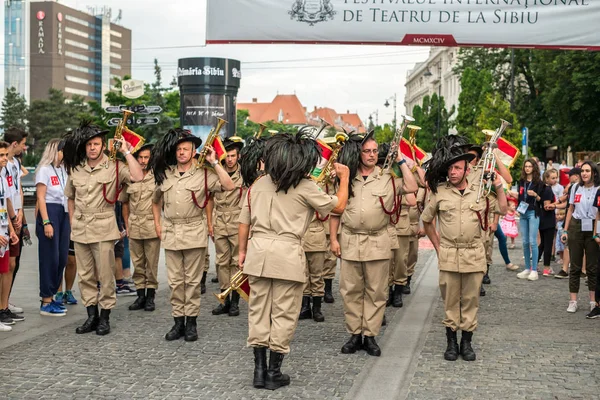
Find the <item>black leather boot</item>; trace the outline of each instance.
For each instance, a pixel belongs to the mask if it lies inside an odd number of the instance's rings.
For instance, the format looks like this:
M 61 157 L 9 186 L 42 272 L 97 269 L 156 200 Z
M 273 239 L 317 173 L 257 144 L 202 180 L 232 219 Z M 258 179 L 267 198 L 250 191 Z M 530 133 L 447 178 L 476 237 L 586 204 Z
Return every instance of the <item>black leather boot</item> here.
M 211 278 L 211 282 L 213 283 L 217 283 L 219 282 L 218 277 L 218 276 L 213 277 L 215 278 Z
M 456 361 L 458 358 L 459 351 L 457 339 L 457 332 L 446 326 L 447 348 L 444 354 L 444 359 L 450 361 Z
M 197 323 L 196 321 L 197 317 L 192 317 L 188 316 L 186 317 L 185 332 L 185 336 L 184 341 L 189 342 L 195 341 L 198 339 L 197 328 Z
M 254 360 L 255 364 L 254 371 L 253 386 L 256 388 L 264 388 L 267 371 L 267 359 L 266 355 L 267 349 L 266 347 L 254 347 Z
M 483 285 L 483 283 L 480 287 L 480 297 L 482 297 L 486 296 L 486 291 Z
M 375 337 L 368 336 L 364 336 L 363 345 L 363 347 L 369 355 L 379 357 L 381 354 L 381 350 L 375 340 Z
M 352 354 L 359 350 L 361 350 L 363 342 L 362 335 L 358 334 L 353 334 L 350 338 L 344 345 L 340 351 L 344 354 Z
M 384 316 L 382 320 L 382 326 L 386 326 L 387 324 L 387 320 L 385 314 L 384 315 Z
M 405 286 L 399 285 L 395 285 L 395 287 L 393 297 L 392 306 L 396 308 L 400 308 L 403 307 L 403 300 L 402 296 L 403 292 L 403 287 Z
M 200 284 L 201 290 L 201 294 L 205 294 L 206 292 L 206 283 L 207 273 L 208 272 L 204 271 L 202 276 Z
M 311 319 L 312 317 L 311 304 L 311 297 L 309 296 L 303 296 L 301 309 L 299 317 L 300 320 L 307 319 Z
M 155 309 L 155 293 L 156 289 L 152 288 L 148 288 L 147 290 L 146 288 L 146 303 L 144 309 L 146 311 L 154 311 Z
M 226 314 L 229 312 L 231 303 L 230 296 L 228 295 L 225 300 L 225 303 L 221 304 L 221 303 L 215 308 L 212 310 L 212 314 L 215 315 L 219 315 Z M 221 289 L 221 293 L 222 293 L 226 290 Z
M 312 299 L 313 307 L 312 305 L 312 310 L 313 318 L 315 322 L 324 322 L 325 318 L 321 311 L 321 302 L 322 298 L 320 297 L 313 297 Z
M 145 308 L 146 300 L 146 290 L 144 289 L 137 289 L 137 297 L 135 301 L 129 306 L 129 310 L 140 310 Z
M 284 356 L 284 354 L 275 352 L 271 350 L 269 360 L 269 364 L 266 375 L 264 388 L 271 390 L 274 390 L 280 387 L 290 385 L 290 376 L 281 373 L 281 367 Z
M 403 287 L 403 294 L 407 295 L 410 294 L 411 294 L 411 287 L 410 287 L 412 276 L 408 276 L 407 280 L 407 284 Z
M 462 333 L 460 347 L 460 353 L 464 361 L 476 361 L 476 354 L 473 349 L 471 343 L 473 335 L 473 332 L 469 332 L 463 331 Z
M 86 321 L 81 326 L 76 328 L 76 334 L 83 334 L 95 331 L 98 325 L 99 321 L 99 316 L 98 307 L 99 306 L 95 305 L 86 307 L 88 317 Z
M 239 316 L 240 312 L 239 309 L 239 305 L 240 295 L 237 291 L 233 291 L 231 295 L 231 304 L 228 313 L 229 316 Z
M 174 321 L 175 323 L 169 332 L 164 336 L 167 341 L 171 341 L 176 340 L 184 336 L 185 332 L 185 317 L 181 316 L 183 317 L 174 317 Z
M 324 279 L 325 286 L 324 301 L 324 302 L 330 304 L 335 302 L 332 292 L 332 287 L 333 279 Z
M 388 298 L 386 303 L 386 307 L 387 307 L 391 306 L 393 301 L 394 295 L 394 285 L 392 285 L 389 287 L 388 294 Z
M 487 284 L 485 285 L 491 284 L 491 281 L 489 277 L 489 272 L 490 266 L 488 263 L 487 268 L 487 269 L 482 281 L 483 284 Z
M 101 336 L 106 335 L 110 333 L 110 329 L 109 318 L 111 311 L 110 309 L 101 309 L 100 311 L 100 315 L 98 325 L 96 329 L 96 334 Z

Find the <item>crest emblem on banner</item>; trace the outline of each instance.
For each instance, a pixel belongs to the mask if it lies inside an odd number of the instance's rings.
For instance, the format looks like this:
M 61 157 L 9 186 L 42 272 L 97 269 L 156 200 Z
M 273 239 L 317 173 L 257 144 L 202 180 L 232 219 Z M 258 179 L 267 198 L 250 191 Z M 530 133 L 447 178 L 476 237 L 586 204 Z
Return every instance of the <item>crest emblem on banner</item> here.
M 332 19 L 336 13 L 331 4 L 331 0 L 295 0 L 292 6 L 292 10 L 289 12 L 291 19 L 295 19 L 300 22 L 305 22 L 312 26 L 319 22 L 323 22 Z

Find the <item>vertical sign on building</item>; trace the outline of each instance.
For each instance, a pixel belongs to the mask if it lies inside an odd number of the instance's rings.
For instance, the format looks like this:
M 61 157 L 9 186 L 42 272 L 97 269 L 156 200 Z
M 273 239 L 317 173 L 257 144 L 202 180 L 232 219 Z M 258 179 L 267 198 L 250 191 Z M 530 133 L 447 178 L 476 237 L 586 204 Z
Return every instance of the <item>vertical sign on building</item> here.
M 63 53 L 62 32 L 62 28 L 63 14 L 59 12 L 57 15 L 58 22 L 57 37 L 57 47 L 58 45 L 57 51 L 59 55 L 62 55 Z
M 44 47 L 44 26 L 45 12 L 43 11 L 38 11 L 36 15 L 38 22 L 38 53 L 41 54 L 45 54 Z

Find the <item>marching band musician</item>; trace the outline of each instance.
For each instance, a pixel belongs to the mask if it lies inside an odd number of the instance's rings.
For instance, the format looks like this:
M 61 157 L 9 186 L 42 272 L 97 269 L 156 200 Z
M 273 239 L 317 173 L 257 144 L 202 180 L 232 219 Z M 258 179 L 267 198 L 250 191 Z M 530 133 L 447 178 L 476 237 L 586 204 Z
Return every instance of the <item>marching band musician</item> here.
M 242 139 L 237 137 L 230 137 L 223 141 L 227 153 L 224 163 L 225 170 L 231 178 L 235 187 L 234 190 L 214 194 L 215 220 L 209 232 L 214 239 L 216 258 L 216 266 L 220 288 L 222 293 L 230 286 L 231 278 L 238 270 L 238 222 L 241 209 L 243 190 L 243 182 L 238 162 L 240 151 L 243 147 Z M 235 289 L 226 299 L 224 304 L 220 304 L 211 311 L 213 315 L 227 314 L 231 316 L 238 316 L 240 295 Z
M 213 167 L 214 171 L 198 164 L 194 157 L 196 150 L 202 143 L 201 139 L 182 129 L 172 129 L 158 141 L 153 150 L 151 164 L 157 186 L 153 198 L 153 211 L 155 228 L 165 250 L 168 278 L 171 294 L 170 299 L 175 324 L 165 337 L 169 342 L 184 337 L 186 341 L 197 341 L 197 319 L 200 309 L 200 283 L 208 240 L 207 227 L 203 214 L 208 198 L 209 192 L 215 193 L 234 189 L 234 185 L 229 175 L 217 160 L 214 149 L 207 144 L 206 161 Z M 161 221 L 161 207 L 163 214 Z
M 337 175 L 344 184 L 337 197 L 326 194 L 308 176 L 319 160 L 320 154 L 318 145 L 301 130 L 296 134 L 278 134 L 268 139 L 262 157 L 253 157 L 254 167 L 258 171 L 260 159 L 264 159 L 265 174 L 250 187 L 244 200 L 240 217 L 239 238 L 239 266 L 249 278 L 250 288 L 248 321 L 249 327 L 248 345 L 254 348 L 255 365 L 253 386 L 273 390 L 290 383 L 289 376 L 281 373 L 281 365 L 285 354 L 289 354 L 291 341 L 298 321 L 303 289 L 306 278 L 306 263 L 301 241 L 316 210 L 321 215 L 327 215 L 331 212 L 341 213 L 345 209 L 347 198 L 348 167 L 338 164 L 334 164 Z M 266 354 L 267 347 L 270 351 L 268 369 Z
M 129 239 L 131 258 L 134 268 L 133 278 L 137 291 L 137 299 L 129 306 L 129 310 L 138 310 L 155 311 L 155 293 L 158 286 L 158 265 L 160 253 L 160 239 L 157 235 L 154 225 L 152 210 L 152 199 L 155 189 L 155 183 L 154 174 L 150 171 L 149 164 L 153 144 L 144 144 L 134 155 L 143 170 L 144 178 L 139 182 L 130 184 L 122 193 L 121 200 L 123 204 L 123 216 Z
M 70 175 L 65 188 L 71 225 L 71 239 L 74 243 L 81 296 L 87 311 L 88 318 L 75 332 L 82 335 L 95 330 L 97 335 L 105 335 L 110 333 L 109 315 L 116 304 L 114 273 L 115 269 L 114 241 L 121 238 L 115 217 L 114 204 L 117 200 L 120 186 L 143 180 L 144 175 L 141 167 L 131 152 L 131 145 L 122 138 L 114 140 L 122 144 L 119 150 L 125 157 L 129 165 L 110 160 L 103 152 L 105 146 L 104 137 L 108 132 L 103 130 L 87 121 L 83 121 L 80 126 L 65 136 L 64 163 Z M 45 225 L 53 221 L 44 221 Z
M 349 183 L 350 198 L 345 212 L 340 216 L 330 215 L 330 235 L 332 252 L 341 258 L 340 292 L 343 298 L 346 327 L 352 336 L 342 348 L 342 353 L 347 354 L 353 353 L 363 348 L 372 356 L 379 356 L 381 351 L 375 340 L 380 330 L 383 320 L 387 298 L 387 288 L 389 276 L 390 250 L 390 238 L 387 228 L 390 213 L 394 212 L 399 192 L 414 192 L 418 187 L 400 151 L 395 159 L 403 176 L 403 183 L 396 186 L 395 179 L 389 172 L 381 173 L 381 169 L 376 166 L 378 155 L 378 146 L 371 131 L 368 135 L 352 135 L 340 152 L 339 161 L 349 166 L 351 179 Z M 342 227 L 340 244 L 337 234 L 341 219 Z
M 445 360 L 456 361 L 459 354 L 467 361 L 474 361 L 476 356 L 471 344 L 473 333 L 477 326 L 477 313 L 479 305 L 479 291 L 486 268 L 485 253 L 483 242 L 485 203 L 477 202 L 478 186 L 468 181 L 469 163 L 475 156 L 467 152 L 461 137 L 442 137 L 435 146 L 432 159 L 428 162 L 426 178 L 432 194 L 421 217 L 424 224 L 424 228 L 438 255 L 439 277 L 440 290 L 444 303 L 445 317 L 442 323 L 446 326 L 447 348 L 444 354 Z M 494 185 L 497 190 L 500 210 L 506 211 L 506 199 L 499 176 L 494 174 Z M 456 332 L 459 328 L 463 332 L 459 349 Z M 433 221 L 437 218 L 439 228 L 439 235 Z

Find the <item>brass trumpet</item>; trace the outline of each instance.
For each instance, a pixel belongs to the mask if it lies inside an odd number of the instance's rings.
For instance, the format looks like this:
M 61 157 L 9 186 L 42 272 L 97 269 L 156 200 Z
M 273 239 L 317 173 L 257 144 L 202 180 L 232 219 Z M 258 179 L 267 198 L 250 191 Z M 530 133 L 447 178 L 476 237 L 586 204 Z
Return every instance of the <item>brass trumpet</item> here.
M 330 146 L 333 151 L 331 156 L 327 162 L 323 169 L 323 173 L 318 177 L 312 177 L 315 182 L 319 183 L 329 178 L 333 165 L 337 160 L 340 151 L 344 144 L 348 139 L 349 136 L 343 132 L 338 132 L 335 137 L 327 138 L 323 139 L 322 142 Z
M 208 152 L 208 146 L 212 146 L 214 142 L 219 136 L 220 131 L 227 121 L 218 117 L 218 122 L 216 126 L 212 128 L 207 138 L 204 146 L 200 154 L 198 161 L 198 168 L 203 168 L 206 160 L 206 156 Z
M 254 134 L 254 139 L 257 139 L 261 137 L 263 133 L 267 128 L 267 126 L 263 124 L 258 124 L 260 125 L 260 129 Z
M 123 110 L 123 115 L 122 119 L 118 124 L 115 131 L 113 144 L 109 154 L 109 159 L 114 161 L 120 148 L 121 144 L 118 140 L 122 138 L 122 131 L 126 128 L 127 118 L 134 112 L 127 110 Z
M 389 150 L 379 175 L 382 175 L 390 170 L 399 150 L 399 146 L 404 132 L 409 125 L 411 123 L 415 121 L 412 117 L 408 116 L 403 116 L 403 120 L 402 124 L 396 131 L 394 137 L 391 142 Z
M 416 135 L 421 128 L 421 127 L 414 125 L 409 125 L 408 124 L 407 129 L 409 129 L 409 143 L 410 145 L 412 158 L 415 163 L 415 165 L 413 168 L 412 172 L 415 172 L 417 167 L 420 166 L 420 162 L 418 161 L 415 153 L 416 139 Z
M 248 276 L 244 275 L 242 271 L 238 271 L 237 273 L 233 275 L 230 282 L 230 286 L 224 291 L 220 293 L 214 293 L 214 295 L 218 300 L 221 304 L 225 304 L 226 299 L 232 291 L 236 291 L 240 292 L 241 297 L 247 300 L 247 295 L 245 292 L 242 294 L 241 286 L 248 280 Z
M 482 168 L 476 202 L 479 203 L 482 197 L 487 197 L 491 192 L 493 185 L 493 176 L 496 166 L 496 159 L 493 151 L 498 147 L 497 142 L 507 128 L 513 125 L 505 120 L 501 120 L 501 126 L 495 131 L 483 131 L 486 135 L 486 141 L 483 145 L 485 149 L 480 162 L 481 168 Z M 490 132 L 493 133 L 488 137 Z

